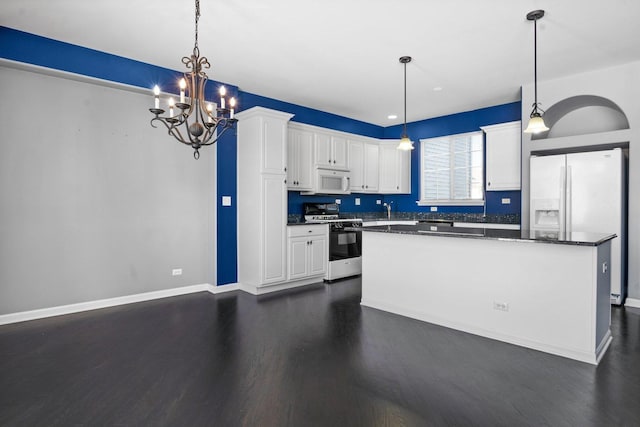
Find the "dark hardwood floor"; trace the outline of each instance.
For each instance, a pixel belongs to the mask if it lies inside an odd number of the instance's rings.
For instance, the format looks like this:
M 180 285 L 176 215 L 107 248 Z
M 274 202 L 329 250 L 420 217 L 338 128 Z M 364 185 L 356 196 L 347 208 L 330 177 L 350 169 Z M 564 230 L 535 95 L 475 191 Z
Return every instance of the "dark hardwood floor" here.
M 143 426 L 630 426 L 640 426 L 640 310 L 615 308 L 612 315 L 614 342 L 598 367 L 413 320 L 360 306 L 360 279 L 354 279 L 258 297 L 237 291 L 216 296 L 201 293 L 0 327 L 0 426 L 110 425 Z

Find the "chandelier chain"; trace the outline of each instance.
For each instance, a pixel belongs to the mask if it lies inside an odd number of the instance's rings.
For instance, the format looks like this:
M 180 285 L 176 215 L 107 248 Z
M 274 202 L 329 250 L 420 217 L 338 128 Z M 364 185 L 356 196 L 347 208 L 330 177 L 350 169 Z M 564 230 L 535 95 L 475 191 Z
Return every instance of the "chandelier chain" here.
M 198 49 L 198 23 L 200 15 L 200 4 L 199 0 L 195 0 L 195 42 L 194 49 Z

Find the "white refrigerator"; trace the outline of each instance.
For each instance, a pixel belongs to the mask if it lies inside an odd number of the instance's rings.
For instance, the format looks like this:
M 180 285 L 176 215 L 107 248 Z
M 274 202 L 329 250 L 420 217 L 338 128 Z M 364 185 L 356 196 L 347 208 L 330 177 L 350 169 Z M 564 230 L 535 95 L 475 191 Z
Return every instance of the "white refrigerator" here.
M 618 237 L 612 240 L 611 267 L 611 304 L 622 304 L 626 293 L 626 183 L 624 154 L 620 148 L 610 150 L 574 153 L 561 155 L 531 156 L 530 161 L 530 230 L 557 232 L 561 234 L 575 231 L 605 233 L 615 233 Z

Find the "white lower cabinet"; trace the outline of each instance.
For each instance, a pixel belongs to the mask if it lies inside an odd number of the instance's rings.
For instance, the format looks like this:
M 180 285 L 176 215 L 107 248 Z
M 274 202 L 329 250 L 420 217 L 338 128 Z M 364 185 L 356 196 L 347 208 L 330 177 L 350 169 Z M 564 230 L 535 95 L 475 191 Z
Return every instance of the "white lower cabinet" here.
M 296 225 L 287 227 L 288 245 L 288 280 L 296 280 L 310 278 L 315 276 L 324 277 L 327 268 L 328 260 L 328 226 L 325 224 L 315 224 L 313 225 Z

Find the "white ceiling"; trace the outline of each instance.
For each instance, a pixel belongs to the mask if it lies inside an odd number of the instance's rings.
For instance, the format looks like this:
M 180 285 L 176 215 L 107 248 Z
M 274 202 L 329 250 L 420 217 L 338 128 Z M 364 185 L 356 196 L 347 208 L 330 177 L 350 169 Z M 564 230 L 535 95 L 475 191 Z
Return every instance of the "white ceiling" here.
M 200 0 L 201 13 L 199 33 L 200 52 L 212 62 L 209 78 L 237 85 L 245 91 L 384 126 L 401 123 L 403 118 L 403 67 L 398 58 L 409 54 L 414 60 L 407 67 L 408 105 L 408 122 L 520 100 L 520 85 L 533 81 L 533 23 L 526 20 L 526 13 L 543 8 L 547 14 L 538 23 L 538 79 L 545 80 L 628 62 L 640 60 L 640 0 L 322 0 Z M 0 25 L 173 69 L 183 72 L 182 57 L 190 54 L 194 45 L 194 0 L 2 0 L 0 7 Z M 398 114 L 396 121 L 387 119 L 388 114 Z

